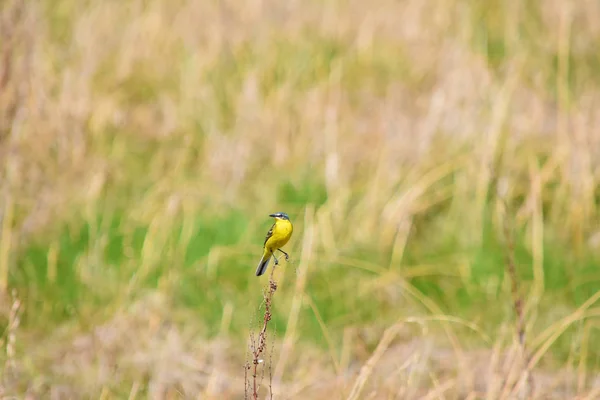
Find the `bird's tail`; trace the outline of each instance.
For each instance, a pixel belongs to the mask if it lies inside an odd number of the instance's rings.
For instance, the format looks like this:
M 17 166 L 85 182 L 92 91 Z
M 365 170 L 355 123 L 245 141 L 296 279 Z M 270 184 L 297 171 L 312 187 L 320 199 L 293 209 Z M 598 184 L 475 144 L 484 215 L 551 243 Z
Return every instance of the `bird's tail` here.
M 261 276 L 266 270 L 269 262 L 273 253 L 266 249 L 265 249 L 262 257 L 258 265 L 256 272 L 256 276 Z

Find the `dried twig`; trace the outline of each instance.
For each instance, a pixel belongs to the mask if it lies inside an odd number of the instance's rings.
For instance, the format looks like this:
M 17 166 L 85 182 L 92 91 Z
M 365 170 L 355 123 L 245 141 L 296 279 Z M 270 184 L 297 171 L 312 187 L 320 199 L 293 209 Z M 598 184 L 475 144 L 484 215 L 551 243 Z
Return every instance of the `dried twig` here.
M 273 267 L 270 275 L 268 288 L 263 295 L 265 308 L 262 327 L 258 335 L 258 341 L 254 341 L 254 334 L 250 333 L 250 340 L 252 349 L 252 363 L 246 363 L 245 370 L 245 379 L 246 385 L 245 394 L 245 398 L 248 398 L 248 371 L 252 369 L 252 382 L 251 387 L 252 399 L 258 399 L 259 386 L 260 386 L 258 370 L 259 372 L 259 364 L 263 363 L 263 359 L 261 357 L 266 350 L 267 342 L 267 328 L 272 316 L 271 311 L 273 295 L 277 289 L 277 284 L 273 277 L 274 275 L 275 267 Z

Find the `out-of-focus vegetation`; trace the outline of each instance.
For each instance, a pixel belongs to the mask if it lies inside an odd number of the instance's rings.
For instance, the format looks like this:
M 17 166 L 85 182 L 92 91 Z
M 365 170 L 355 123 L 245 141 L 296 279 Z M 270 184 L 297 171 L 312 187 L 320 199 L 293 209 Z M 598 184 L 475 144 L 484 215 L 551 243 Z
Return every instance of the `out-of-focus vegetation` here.
M 506 254 L 513 251 L 525 301 L 526 345 L 536 382 L 534 396 L 598 395 L 598 383 L 592 379 L 600 361 L 597 299 L 600 288 L 598 215 L 600 148 L 600 4 L 595 1 L 564 2 L 443 0 L 311 1 L 37 1 L 7 0 L 0 2 L 0 282 L 3 335 L 2 395 L 30 394 L 42 398 L 144 398 L 237 398 L 243 390 L 243 366 L 249 329 L 259 320 L 264 280 L 253 276 L 272 211 L 287 211 L 296 227 L 287 250 L 293 258 L 278 271 L 279 287 L 274 300 L 273 370 L 275 391 L 285 398 L 322 398 L 348 395 L 357 375 L 388 327 L 404 321 L 403 337 L 389 345 L 362 393 L 403 398 L 504 396 L 503 356 L 512 357 L 515 319 L 505 267 Z M 505 244 L 503 223 L 514 232 L 514 248 Z

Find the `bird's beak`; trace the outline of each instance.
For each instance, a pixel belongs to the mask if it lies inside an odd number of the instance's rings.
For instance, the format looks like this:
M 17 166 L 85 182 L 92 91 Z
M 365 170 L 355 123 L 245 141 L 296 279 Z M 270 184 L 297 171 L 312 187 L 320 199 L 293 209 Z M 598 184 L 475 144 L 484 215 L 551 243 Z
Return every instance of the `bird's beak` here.
M 268 216 L 275 218 L 278 216 L 275 214 L 271 214 Z

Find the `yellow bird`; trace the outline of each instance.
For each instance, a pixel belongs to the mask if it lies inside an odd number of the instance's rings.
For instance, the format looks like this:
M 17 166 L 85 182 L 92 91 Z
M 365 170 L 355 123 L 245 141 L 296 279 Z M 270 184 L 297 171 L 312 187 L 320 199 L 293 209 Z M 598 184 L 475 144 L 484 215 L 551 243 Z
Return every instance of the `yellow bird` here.
M 278 260 L 274 255 L 274 251 L 279 251 L 285 255 L 286 260 L 289 260 L 289 255 L 281 249 L 289 240 L 293 231 L 293 227 L 288 215 L 282 212 L 271 214 L 268 216 L 275 218 L 275 222 L 268 232 L 265 239 L 263 255 L 258 265 L 256 272 L 256 276 L 261 276 L 265 271 L 272 256 L 275 260 L 275 265 L 278 265 Z

